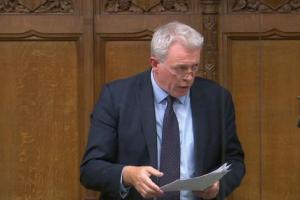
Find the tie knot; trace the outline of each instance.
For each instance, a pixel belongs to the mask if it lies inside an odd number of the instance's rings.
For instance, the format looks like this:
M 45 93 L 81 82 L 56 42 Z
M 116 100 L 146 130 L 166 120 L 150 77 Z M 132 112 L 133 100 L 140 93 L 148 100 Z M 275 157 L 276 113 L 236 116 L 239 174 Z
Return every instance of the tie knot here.
M 176 98 L 172 96 L 168 95 L 167 98 L 167 105 L 173 105 L 174 101 L 175 103 Z

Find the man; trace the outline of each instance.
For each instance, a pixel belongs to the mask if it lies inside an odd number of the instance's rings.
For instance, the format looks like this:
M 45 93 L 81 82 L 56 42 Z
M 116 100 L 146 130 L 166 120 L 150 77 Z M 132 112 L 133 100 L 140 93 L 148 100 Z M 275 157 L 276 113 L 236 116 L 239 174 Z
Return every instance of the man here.
M 151 56 L 150 61 L 152 69 L 127 79 L 115 81 L 104 86 L 99 100 L 94 109 L 91 119 L 91 127 L 86 151 L 81 166 L 81 182 L 87 188 L 100 191 L 103 199 L 140 199 L 149 198 L 174 200 L 179 199 L 184 200 L 224 198 L 239 185 L 245 172 L 242 149 L 236 133 L 234 108 L 229 92 L 215 83 L 195 76 L 199 66 L 203 37 L 196 31 L 187 25 L 177 22 L 172 22 L 157 29 L 153 36 L 151 44 Z M 226 161 L 231 165 L 231 171 L 219 181 L 203 191 L 181 191 L 180 193 L 164 192 L 159 188 L 167 177 L 174 176 L 166 182 L 179 178 L 184 179 L 205 174 L 217 168 Z

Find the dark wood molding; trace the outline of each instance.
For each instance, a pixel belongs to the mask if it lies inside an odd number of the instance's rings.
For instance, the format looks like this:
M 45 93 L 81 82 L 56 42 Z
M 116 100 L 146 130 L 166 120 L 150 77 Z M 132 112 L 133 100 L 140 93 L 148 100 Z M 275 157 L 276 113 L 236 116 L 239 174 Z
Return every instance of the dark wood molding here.
M 96 36 L 100 38 L 101 40 L 106 41 L 135 41 L 148 40 L 150 41 L 152 37 L 153 33 L 153 31 L 149 30 L 143 30 L 143 31 L 131 33 L 96 33 Z
M 299 101 L 299 115 L 298 120 L 297 127 L 300 128 L 300 96 L 297 97 L 297 98 Z
M 35 41 L 39 40 L 46 41 L 77 41 L 80 39 L 81 35 L 82 34 L 68 33 L 42 33 L 34 30 L 30 30 L 23 33 L 4 33 L 6 34 L 0 33 L 0 41 Z
M 139 5 L 134 2 L 135 1 L 129 0 L 125 0 L 122 2 L 114 0 L 106 0 L 106 1 L 103 6 L 104 7 L 104 11 L 105 13 L 116 14 L 142 14 L 140 13 L 147 14 L 161 14 L 180 13 L 184 13 L 189 11 L 190 9 L 190 4 L 188 0 L 172 0 L 164 1 L 166 0 L 161 0 L 157 3 L 153 4 L 146 8 L 145 5 Z
M 202 62 L 202 66 L 199 75 L 205 78 L 211 79 L 213 80 L 217 80 L 218 58 L 218 17 L 220 0 L 201 0 L 203 20 L 203 35 L 205 40 L 204 44 L 204 48 Z
M 63 13 L 72 13 L 74 12 L 74 8 L 73 1 L 71 0 L 47 0 L 38 2 L 34 4 L 30 4 L 25 1 L 17 0 L 10 0 L 8 1 L 0 1 L 0 14 L 22 14 L 43 13 L 58 13 L 56 14 Z
M 242 33 L 224 33 L 225 37 L 230 39 L 231 40 L 273 40 L 299 40 L 300 38 L 300 32 L 286 32 L 276 29 L 271 29 L 265 32 L 260 32 Z
M 251 1 L 247 0 L 236 0 L 231 4 L 230 8 L 230 12 L 254 13 L 277 13 L 275 12 L 282 13 L 289 13 L 300 12 L 300 1 L 296 0 L 278 0 L 278 1 L 274 3 L 274 1 L 262 0 Z

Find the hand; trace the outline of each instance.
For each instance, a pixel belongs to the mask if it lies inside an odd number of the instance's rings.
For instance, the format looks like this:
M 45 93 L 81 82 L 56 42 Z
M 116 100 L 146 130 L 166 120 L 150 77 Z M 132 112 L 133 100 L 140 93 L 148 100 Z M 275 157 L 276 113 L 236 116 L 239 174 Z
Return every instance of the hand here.
M 200 191 L 196 192 L 196 195 L 201 198 L 206 199 L 211 199 L 215 198 L 218 195 L 219 191 L 219 181 L 215 182 L 214 184 L 203 191 Z
M 139 167 L 133 166 L 125 166 L 123 169 L 123 181 L 126 186 L 134 186 L 137 191 L 145 198 L 149 198 L 158 197 L 163 195 L 163 192 L 150 178 L 152 175 L 158 177 L 164 176 L 163 175 L 163 173 L 152 167 L 148 166 L 143 166 Z

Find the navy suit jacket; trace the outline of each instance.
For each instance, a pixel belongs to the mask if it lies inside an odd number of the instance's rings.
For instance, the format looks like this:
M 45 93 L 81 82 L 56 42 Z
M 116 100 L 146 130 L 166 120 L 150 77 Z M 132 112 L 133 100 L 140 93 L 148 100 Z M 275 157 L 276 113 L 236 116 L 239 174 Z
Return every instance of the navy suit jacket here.
M 104 86 L 99 99 L 91 116 L 91 124 L 87 146 L 81 165 L 81 182 L 86 188 L 102 192 L 101 198 L 109 200 L 120 199 L 120 179 L 122 170 L 125 165 L 130 165 L 141 166 L 150 165 L 157 169 L 157 139 L 154 104 L 154 98 L 150 75 L 150 70 L 126 79 L 115 81 Z M 233 104 L 230 93 L 215 82 L 196 77 L 191 89 L 190 94 L 194 133 L 195 151 L 195 165 L 198 175 L 204 174 L 216 168 L 225 162 L 232 164 L 230 172 L 222 178 L 219 199 L 222 199 L 230 193 L 235 188 L 239 185 L 245 172 L 244 161 L 244 155 L 240 143 L 236 134 L 235 117 Z M 134 188 L 131 188 L 129 193 L 126 199 L 143 199 Z M 151 178 L 156 182 L 155 176 Z

